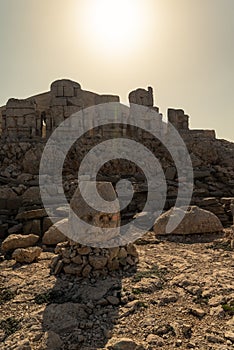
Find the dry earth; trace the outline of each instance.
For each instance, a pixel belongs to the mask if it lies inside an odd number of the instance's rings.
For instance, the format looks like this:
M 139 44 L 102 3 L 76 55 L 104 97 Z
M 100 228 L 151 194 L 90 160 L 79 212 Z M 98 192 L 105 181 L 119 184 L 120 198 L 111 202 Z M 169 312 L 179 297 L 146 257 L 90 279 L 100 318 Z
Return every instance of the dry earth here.
M 29 265 L 15 264 L 14 260 L 2 260 L 0 264 L 0 348 L 4 350 L 57 349 L 75 350 L 114 349 L 126 350 L 143 349 L 199 349 L 206 350 L 210 349 L 224 350 L 234 349 L 234 251 L 227 242 L 220 240 L 214 243 L 188 244 L 155 241 L 153 233 L 149 233 L 138 245 L 140 260 L 137 270 L 130 273 L 117 274 L 97 280 L 84 280 L 64 275 L 58 276 L 51 275 L 49 267 L 53 252 L 43 252 L 37 262 Z M 129 338 L 128 342 L 122 339 Z

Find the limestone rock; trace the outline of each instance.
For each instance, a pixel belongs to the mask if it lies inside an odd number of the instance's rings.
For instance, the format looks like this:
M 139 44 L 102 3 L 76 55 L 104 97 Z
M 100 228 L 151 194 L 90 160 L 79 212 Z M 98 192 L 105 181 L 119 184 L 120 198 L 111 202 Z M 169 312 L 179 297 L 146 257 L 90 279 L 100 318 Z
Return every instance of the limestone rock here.
M 90 254 L 89 259 L 90 265 L 96 270 L 100 270 L 104 268 L 106 266 L 107 262 L 107 257 L 101 256 L 94 256 L 96 255 L 92 256 Z
M 33 234 L 28 235 L 24 235 L 12 234 L 6 238 L 2 244 L 2 247 L 1 247 L 3 251 L 10 251 L 19 248 L 25 248 L 30 247 L 34 245 L 38 242 L 39 238 L 39 237 Z
M 14 251 L 12 255 L 12 258 L 16 260 L 17 262 L 22 263 L 31 263 L 37 259 L 40 255 L 42 251 L 43 250 L 39 247 L 31 247 L 27 248 L 19 248 Z
M 40 218 L 48 216 L 45 209 L 38 209 L 36 210 L 32 210 L 19 213 L 16 217 L 16 220 L 28 220 Z
M 45 232 L 42 240 L 43 244 L 50 245 L 55 245 L 61 242 L 63 242 L 67 240 L 67 237 L 61 232 L 66 232 L 67 229 L 68 231 L 68 219 L 63 219 L 52 226 Z
M 4 188 L 0 188 L 0 198 L 3 199 L 13 199 L 17 197 L 16 193 L 11 189 L 7 187 L 2 187 Z
M 25 173 L 34 174 L 32 175 L 37 175 L 39 171 L 39 167 L 42 151 L 41 153 L 40 147 L 36 147 L 36 148 L 31 149 L 28 151 L 27 151 L 23 160 L 23 169 Z
M 220 232 L 224 229 L 218 217 L 212 213 L 208 211 L 201 209 L 196 206 L 192 206 L 188 208 L 187 212 L 185 212 L 183 208 L 175 208 L 174 216 L 179 215 L 184 212 L 186 213 L 182 221 L 172 233 L 180 235 L 194 234 L 211 233 Z M 166 228 L 174 208 L 171 208 L 170 210 L 160 216 L 156 221 L 154 225 L 154 232 L 158 235 L 167 235 Z
M 39 187 L 30 187 L 30 188 L 26 190 L 22 196 L 22 198 L 23 204 L 28 205 L 42 204 L 41 203 L 40 191 Z
M 140 346 L 134 341 L 130 339 L 126 338 L 123 338 L 119 339 L 112 339 L 108 342 L 107 347 L 107 349 L 114 350 L 138 350 L 142 349 L 142 347 L 138 347 Z

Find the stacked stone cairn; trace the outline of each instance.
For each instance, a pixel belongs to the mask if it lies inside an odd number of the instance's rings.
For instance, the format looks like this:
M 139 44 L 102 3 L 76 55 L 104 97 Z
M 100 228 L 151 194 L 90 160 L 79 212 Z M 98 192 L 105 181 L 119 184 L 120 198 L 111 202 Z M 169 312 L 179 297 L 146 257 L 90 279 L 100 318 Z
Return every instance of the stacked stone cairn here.
M 135 267 L 138 261 L 138 253 L 134 244 L 130 243 L 123 246 L 117 246 L 118 238 L 105 235 L 105 241 L 100 241 L 100 247 L 98 247 L 98 240 L 101 236 L 102 230 L 110 228 L 111 229 L 118 227 L 120 223 L 120 213 L 110 213 L 98 212 L 87 204 L 83 198 L 78 187 L 71 201 L 70 206 L 72 210 L 67 224 L 70 230 L 73 225 L 73 231 L 74 233 L 76 223 L 74 213 L 93 227 L 90 233 L 86 231 L 84 226 L 83 232 L 78 232 L 74 240 L 58 243 L 55 249 L 56 256 L 52 259 L 51 268 L 55 274 L 59 274 L 60 272 L 85 278 L 89 277 L 94 278 L 111 274 L 115 271 L 125 271 L 130 270 Z M 96 185 L 99 193 L 103 199 L 111 201 L 116 199 L 116 194 L 111 183 L 105 182 L 97 182 Z M 91 241 L 95 244 L 84 244 L 89 241 L 89 236 L 94 237 Z M 111 246 L 110 242 L 114 242 L 115 246 Z M 78 243 L 79 238 L 82 243 Z

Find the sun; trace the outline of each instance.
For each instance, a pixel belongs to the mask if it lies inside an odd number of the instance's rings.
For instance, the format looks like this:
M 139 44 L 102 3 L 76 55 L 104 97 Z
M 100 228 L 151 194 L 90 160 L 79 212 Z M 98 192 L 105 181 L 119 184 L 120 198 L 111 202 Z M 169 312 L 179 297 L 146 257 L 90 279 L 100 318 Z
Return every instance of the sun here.
M 85 6 L 82 17 L 83 27 L 87 39 L 90 44 L 97 49 L 116 53 L 120 51 L 128 51 L 133 49 L 143 36 L 146 23 L 146 17 L 144 13 L 144 0 L 86 0 Z

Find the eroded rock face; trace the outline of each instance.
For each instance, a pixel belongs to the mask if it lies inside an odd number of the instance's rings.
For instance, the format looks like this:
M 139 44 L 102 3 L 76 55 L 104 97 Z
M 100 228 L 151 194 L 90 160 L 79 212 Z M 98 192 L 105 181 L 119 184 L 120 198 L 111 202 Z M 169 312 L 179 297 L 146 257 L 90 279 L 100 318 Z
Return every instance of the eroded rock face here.
M 42 251 L 43 250 L 39 247 L 31 247 L 27 248 L 19 248 L 14 251 L 12 255 L 12 258 L 16 260 L 17 262 L 22 263 L 31 263 L 37 259 L 40 255 Z
M 19 248 L 25 248 L 30 247 L 34 245 L 38 242 L 39 238 L 37 235 L 32 234 L 26 235 L 12 234 L 6 238 L 2 244 L 1 249 L 6 252 L 9 251 Z
M 169 234 L 184 235 L 198 234 L 209 233 L 213 233 L 222 231 L 223 227 L 218 217 L 212 213 L 206 210 L 201 209 L 196 206 L 189 207 L 186 213 L 183 208 L 175 208 L 174 216 L 179 215 L 183 212 L 185 212 L 185 215 L 182 221 L 173 232 Z M 171 208 L 170 210 L 160 216 L 156 221 L 154 225 L 154 232 L 158 235 L 167 235 L 166 228 L 170 218 L 173 212 L 174 208 Z

